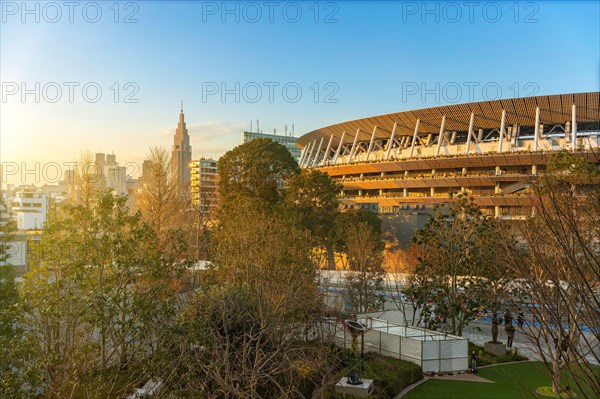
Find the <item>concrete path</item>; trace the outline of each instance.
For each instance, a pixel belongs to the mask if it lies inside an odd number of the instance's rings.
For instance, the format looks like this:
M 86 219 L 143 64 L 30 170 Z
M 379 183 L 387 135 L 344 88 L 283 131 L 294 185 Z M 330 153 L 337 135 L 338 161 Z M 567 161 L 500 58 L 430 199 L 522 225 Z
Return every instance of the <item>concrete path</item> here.
M 461 381 L 476 382 L 491 383 L 495 383 L 495 382 L 484 378 L 479 376 L 475 374 L 467 373 L 461 374 L 436 376 L 429 377 L 431 379 L 446 380 Z

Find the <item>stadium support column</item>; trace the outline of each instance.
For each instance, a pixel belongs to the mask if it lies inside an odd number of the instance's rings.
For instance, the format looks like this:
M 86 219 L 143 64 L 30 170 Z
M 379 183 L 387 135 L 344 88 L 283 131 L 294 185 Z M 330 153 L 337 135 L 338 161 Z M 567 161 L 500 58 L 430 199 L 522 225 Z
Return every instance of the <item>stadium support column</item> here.
M 342 146 L 344 141 L 345 131 L 343 131 L 338 147 L 333 160 L 333 164 L 335 164 L 340 154 Z
M 322 147 L 323 142 L 324 138 L 325 137 L 321 137 L 321 139 L 314 158 L 312 162 L 312 166 L 315 166 L 317 162 L 318 156 L 319 158 L 319 153 Z
M 301 151 L 301 153 L 300 157 L 298 161 L 299 166 L 302 166 L 302 164 L 304 160 L 305 154 L 306 156 L 306 151 L 308 146 L 304 146 L 306 147 Z
M 391 148 L 392 148 L 395 136 L 396 129 L 397 127 L 397 123 L 395 122 L 393 126 L 392 132 L 388 143 L 387 149 L 386 156 L 385 160 L 388 161 L 390 157 L 391 152 Z
M 309 144 L 310 148 L 310 149 L 306 158 L 304 167 L 308 167 L 309 165 L 309 164 L 315 144 L 316 144 L 316 140 L 315 140 Z
M 332 134 L 329 141 L 325 151 L 324 157 L 320 163 L 320 165 L 324 165 L 326 163 L 329 152 L 330 151 L 334 135 Z
M 417 137 L 418 135 L 418 131 L 420 123 L 420 119 L 417 119 L 416 123 L 412 140 L 410 153 L 410 157 L 413 157 L 414 149 L 416 142 Z
M 445 127 L 446 117 L 447 116 L 443 115 L 440 127 L 437 146 L 435 155 L 438 156 L 440 151 L 441 145 L 442 140 L 446 141 L 445 132 L 444 134 Z
M 357 129 L 355 137 L 353 141 L 353 145 L 352 145 L 349 158 L 349 163 L 352 162 L 352 159 L 354 156 L 355 151 L 358 139 L 359 133 L 360 133 L 360 129 Z
M 469 125 L 465 154 L 468 155 L 470 151 L 471 140 L 473 135 L 474 121 L 474 113 L 471 113 Z
M 572 152 L 574 153 L 576 149 L 577 132 L 576 111 L 576 106 L 574 103 L 572 106 L 572 121 L 571 125 L 572 135 Z
M 500 128 L 500 134 L 498 146 L 498 153 L 502 153 L 504 137 L 505 133 L 506 111 L 504 109 L 502 112 Z
M 536 153 L 539 149 L 539 141 L 540 119 L 540 112 L 539 107 L 536 107 L 535 121 L 534 130 L 534 150 Z M 531 171 L 532 175 L 536 175 L 537 173 L 537 165 L 533 164 L 532 167 Z
M 370 140 L 369 145 L 366 156 L 366 161 L 369 161 L 371 151 L 372 151 L 373 144 L 375 136 L 377 130 L 377 126 L 375 125 L 373 129 L 372 135 Z
M 539 140 L 540 120 L 540 111 L 539 107 L 536 107 L 535 119 L 534 132 L 534 151 L 538 152 L 539 146 Z

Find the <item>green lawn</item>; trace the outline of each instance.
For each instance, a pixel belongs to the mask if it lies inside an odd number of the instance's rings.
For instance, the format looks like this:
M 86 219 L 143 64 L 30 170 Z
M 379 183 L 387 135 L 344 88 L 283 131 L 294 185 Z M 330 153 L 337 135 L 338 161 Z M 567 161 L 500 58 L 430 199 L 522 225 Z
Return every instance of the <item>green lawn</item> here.
M 544 366 L 541 362 L 521 362 L 511 364 L 501 365 L 480 369 L 478 375 L 496 383 L 489 383 L 454 381 L 430 380 L 420 385 L 408 393 L 404 398 L 409 399 L 451 399 L 480 398 L 484 399 L 533 398 L 539 397 L 534 393 L 538 387 L 550 385 L 550 379 Z M 581 397 L 580 392 L 576 389 L 575 384 L 571 383 L 571 388 Z

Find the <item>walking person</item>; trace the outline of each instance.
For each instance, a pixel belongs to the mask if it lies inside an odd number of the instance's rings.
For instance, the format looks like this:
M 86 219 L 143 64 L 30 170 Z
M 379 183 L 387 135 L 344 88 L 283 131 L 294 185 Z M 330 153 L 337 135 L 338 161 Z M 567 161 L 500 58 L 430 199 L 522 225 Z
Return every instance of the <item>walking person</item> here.
M 524 314 L 520 307 L 517 310 L 517 323 L 520 329 L 521 328 L 522 330 L 524 322 L 525 319 Z
M 475 350 L 473 350 L 471 356 L 471 369 L 472 373 L 477 373 L 477 359 L 475 354 Z

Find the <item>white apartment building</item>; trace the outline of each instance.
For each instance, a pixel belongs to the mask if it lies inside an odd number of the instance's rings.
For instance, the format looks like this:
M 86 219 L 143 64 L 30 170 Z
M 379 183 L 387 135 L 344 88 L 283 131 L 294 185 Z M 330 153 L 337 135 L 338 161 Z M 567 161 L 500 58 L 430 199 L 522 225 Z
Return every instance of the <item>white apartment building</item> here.
M 20 230 L 36 230 L 42 228 L 47 218 L 48 202 L 48 198 L 46 194 L 32 189 L 23 189 L 25 190 L 16 191 L 11 203 L 11 210 L 17 223 L 17 228 Z

